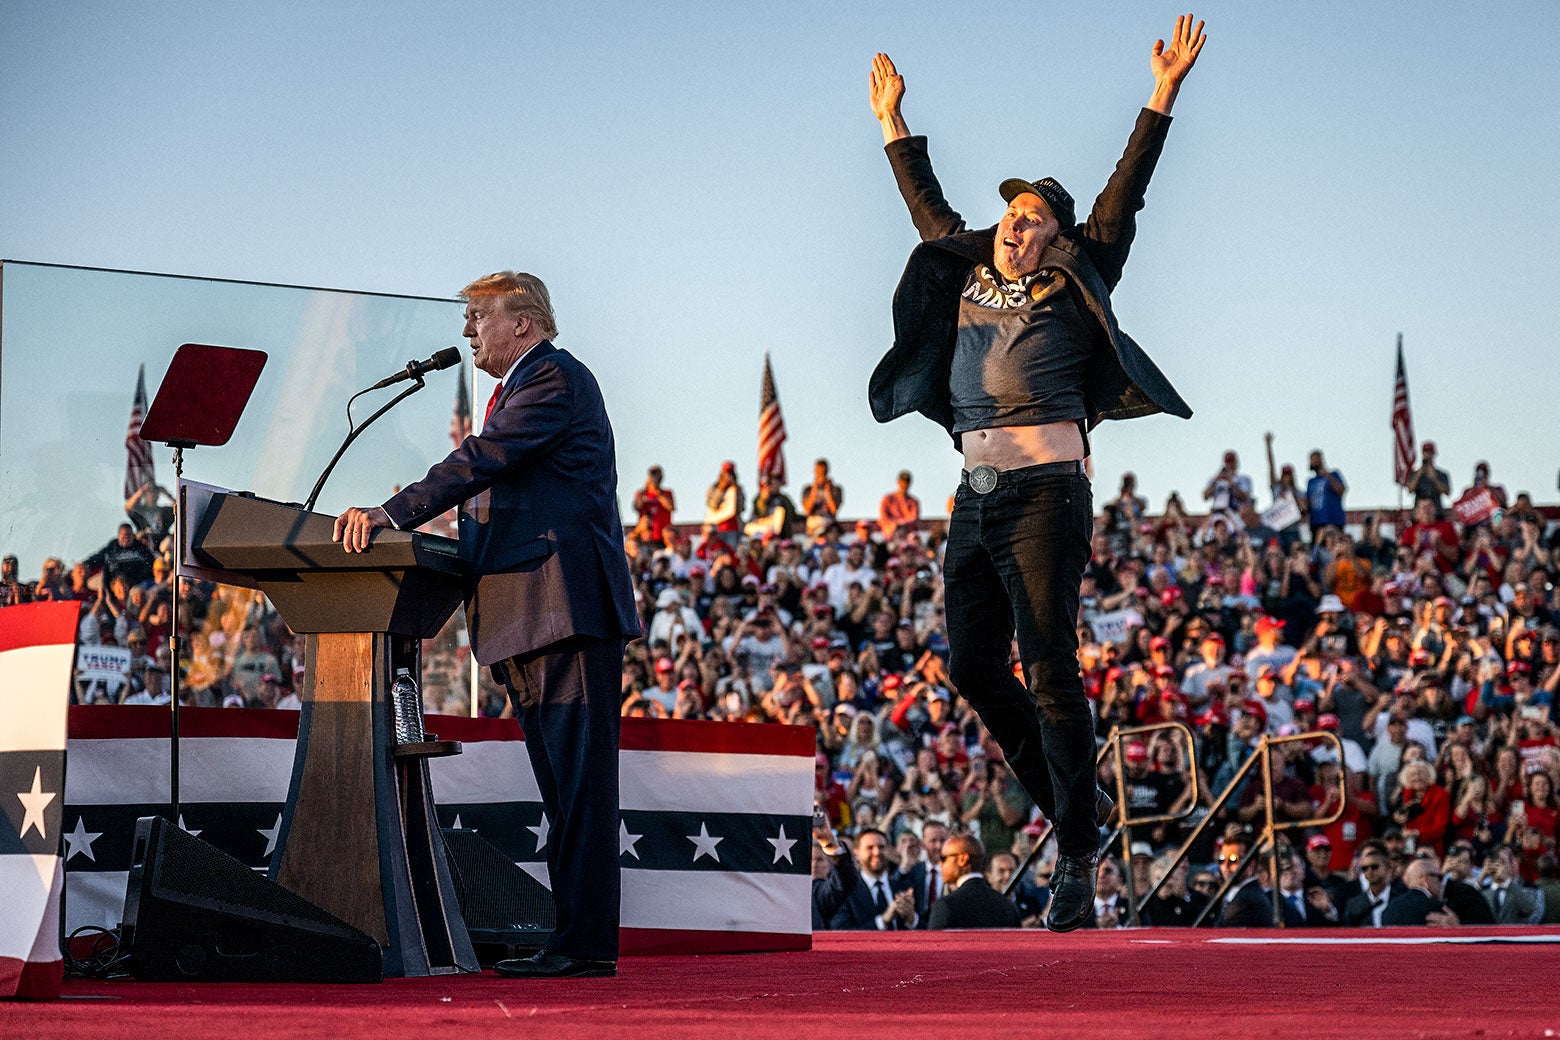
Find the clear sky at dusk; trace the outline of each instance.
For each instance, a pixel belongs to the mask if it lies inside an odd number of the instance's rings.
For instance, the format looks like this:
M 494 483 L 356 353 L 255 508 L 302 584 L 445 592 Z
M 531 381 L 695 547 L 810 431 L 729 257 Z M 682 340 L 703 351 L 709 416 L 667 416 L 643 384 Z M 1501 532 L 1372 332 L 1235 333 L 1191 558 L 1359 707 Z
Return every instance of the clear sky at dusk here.
M 688 520 L 726 456 L 751 489 L 762 356 L 770 351 L 791 438 L 786 450 L 796 486 L 819 453 L 833 458 L 850 514 L 872 511 L 900 467 L 912 468 L 929 511 L 940 513 L 960 467 L 946 435 L 919 417 L 877 426 L 865 405 L 868 374 L 891 340 L 890 297 L 915 237 L 894 186 L 865 94 L 871 53 L 890 52 L 909 83 L 904 112 L 914 133 L 926 133 L 947 195 L 975 227 L 993 224 L 1003 209 L 995 187 L 1003 177 L 1056 175 L 1085 209 L 1108 175 L 1151 88 L 1147 55 L 1178 14 L 1162 4 L 616 4 L 0 2 L 0 254 L 8 258 L 437 296 L 500 267 L 535 271 L 552 287 L 561 336 L 600 376 L 616 424 L 624 495 L 653 461 L 663 463 Z M 1352 484 L 1351 505 L 1392 504 L 1389 423 L 1395 334 L 1404 334 L 1417 434 L 1436 439 L 1459 490 L 1479 457 L 1492 460 L 1495 480 L 1555 502 L 1560 430 L 1554 302 L 1560 293 L 1560 127 L 1554 87 L 1560 4 L 1209 3 L 1197 9 L 1211 38 L 1182 92 L 1115 305 L 1122 324 L 1174 381 L 1197 415 L 1106 424 L 1094 436 L 1099 497 L 1130 467 L 1157 508 L 1173 487 L 1193 501 L 1227 446 L 1262 484 L 1262 431 L 1272 429 L 1282 461 L 1321 447 Z M 56 313 L 69 351 L 70 300 Z M 455 323 L 424 354 L 459 340 Z M 385 469 L 385 485 L 421 475 Z

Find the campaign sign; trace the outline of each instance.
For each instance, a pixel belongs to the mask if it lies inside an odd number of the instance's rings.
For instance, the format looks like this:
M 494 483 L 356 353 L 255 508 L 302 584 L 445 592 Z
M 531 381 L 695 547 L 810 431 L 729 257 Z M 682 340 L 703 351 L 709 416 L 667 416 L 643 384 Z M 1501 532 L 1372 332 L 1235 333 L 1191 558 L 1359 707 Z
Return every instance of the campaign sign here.
M 1489 487 L 1472 488 L 1453 505 L 1453 511 L 1459 523 L 1464 526 L 1475 525 L 1488 520 L 1500 505 L 1493 492 Z

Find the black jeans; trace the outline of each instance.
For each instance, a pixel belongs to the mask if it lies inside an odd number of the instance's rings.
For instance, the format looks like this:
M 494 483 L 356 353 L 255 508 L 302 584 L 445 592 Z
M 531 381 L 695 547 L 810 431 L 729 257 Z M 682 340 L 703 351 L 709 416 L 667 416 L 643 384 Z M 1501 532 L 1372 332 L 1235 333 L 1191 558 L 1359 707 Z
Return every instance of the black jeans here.
M 961 485 L 950 520 L 944 561 L 946 615 L 950 653 L 950 679 L 976 711 L 1001 748 L 1017 780 L 1054 824 L 1060 851 L 1075 856 L 1097 851 L 1094 725 L 1076 658 L 1080 579 L 1091 554 L 1092 502 L 1089 480 L 1081 475 L 1020 475 L 985 496 Z M 1015 631 L 1027 685 L 1015 677 L 1009 661 Z

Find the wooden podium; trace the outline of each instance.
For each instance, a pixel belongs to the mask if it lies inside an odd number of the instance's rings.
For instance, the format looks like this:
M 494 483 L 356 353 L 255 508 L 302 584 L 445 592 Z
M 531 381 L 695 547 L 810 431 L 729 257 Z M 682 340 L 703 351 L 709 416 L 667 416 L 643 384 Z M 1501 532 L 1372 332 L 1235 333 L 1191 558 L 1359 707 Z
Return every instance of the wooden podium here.
M 460 744 L 423 735 L 421 701 L 397 705 L 390 691 L 402 668 L 420 687 L 421 639 L 434 636 L 462 600 L 462 566 L 452 539 L 387 529 L 376 531 L 367 553 L 349 554 L 331 539 L 334 518 L 238 493 L 192 484 L 180 487 L 188 521 L 188 563 L 218 579 L 262 590 L 294 632 L 307 635 L 306 665 L 296 757 L 270 878 L 372 936 L 382 945 L 386 976 L 414 976 L 480 970 L 457 901 L 435 812 L 426 758 L 460 752 Z

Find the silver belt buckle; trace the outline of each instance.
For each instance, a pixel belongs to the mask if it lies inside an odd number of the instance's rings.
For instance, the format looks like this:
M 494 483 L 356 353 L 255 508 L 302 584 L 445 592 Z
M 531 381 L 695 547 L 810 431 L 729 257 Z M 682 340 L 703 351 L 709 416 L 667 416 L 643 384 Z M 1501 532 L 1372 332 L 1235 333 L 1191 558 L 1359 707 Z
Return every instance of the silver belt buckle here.
M 997 488 L 998 474 L 994 467 L 987 465 L 981 465 L 970 471 L 968 479 L 969 486 L 977 493 L 983 495 L 988 494 Z

